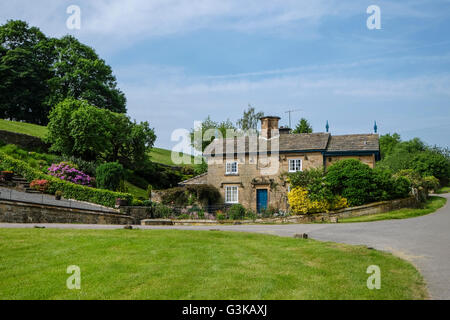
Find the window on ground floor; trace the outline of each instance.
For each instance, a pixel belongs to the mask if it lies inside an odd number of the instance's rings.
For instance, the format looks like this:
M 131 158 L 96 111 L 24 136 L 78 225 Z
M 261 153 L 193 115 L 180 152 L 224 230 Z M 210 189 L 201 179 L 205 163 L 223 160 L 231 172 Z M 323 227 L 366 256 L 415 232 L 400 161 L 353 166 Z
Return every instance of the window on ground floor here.
M 238 203 L 238 187 L 236 186 L 226 186 L 225 189 L 225 202 L 228 203 Z

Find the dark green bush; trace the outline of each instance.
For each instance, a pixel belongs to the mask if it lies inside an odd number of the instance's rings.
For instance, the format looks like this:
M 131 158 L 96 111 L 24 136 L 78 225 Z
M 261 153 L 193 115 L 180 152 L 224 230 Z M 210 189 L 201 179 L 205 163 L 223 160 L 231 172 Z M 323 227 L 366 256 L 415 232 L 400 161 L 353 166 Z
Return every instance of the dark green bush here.
M 375 181 L 372 169 L 367 165 L 356 159 L 341 160 L 328 168 L 325 180 L 329 185 L 333 194 L 338 194 L 346 198 L 350 206 L 358 206 L 375 200 L 374 193 L 377 192 L 378 187 Z
M 116 162 L 109 163 L 105 163 L 98 166 L 96 172 L 96 177 L 97 187 L 102 189 L 106 189 L 114 191 L 118 190 L 120 186 L 120 182 L 124 180 L 124 169 L 122 165 Z
M 152 203 L 152 218 L 158 219 L 165 218 L 170 218 L 170 217 L 172 214 L 172 209 L 162 204 L 158 203 Z
M 246 209 L 240 204 L 234 204 L 228 209 L 227 214 L 229 219 L 234 220 L 242 220 L 245 218 L 246 214 Z
M 308 192 L 309 198 L 313 201 L 321 201 L 326 200 L 331 202 L 334 198 L 333 194 L 329 186 L 325 181 L 325 171 L 321 168 L 316 169 L 311 169 L 303 171 L 299 171 L 294 173 L 289 173 L 289 180 L 291 188 L 300 187 L 306 189 Z
M 186 186 L 173 188 L 165 190 L 161 197 L 163 204 L 169 205 L 184 206 L 191 205 L 195 203 L 200 203 L 205 205 L 218 203 L 221 198 L 220 192 L 214 187 L 210 185 L 188 185 Z
M 19 160 L 0 152 L 0 162 L 2 167 L 12 168 L 13 171 L 21 175 L 30 182 L 36 179 L 41 180 L 48 180 L 49 184 L 48 193 L 55 194 L 57 190 L 62 192 L 64 198 L 94 203 L 110 207 L 114 207 L 117 198 L 126 199 L 130 204 L 132 200 L 132 195 L 87 187 L 71 183 L 43 173 L 40 171 L 29 166 L 26 162 Z
M 155 190 L 159 190 L 171 188 L 178 186 L 178 183 L 183 180 L 183 174 L 177 170 L 173 168 L 156 163 L 148 161 L 141 165 L 138 169 L 134 170 L 134 176 L 137 176 L 136 180 L 128 180 L 133 184 L 145 190 L 148 184 L 152 184 Z

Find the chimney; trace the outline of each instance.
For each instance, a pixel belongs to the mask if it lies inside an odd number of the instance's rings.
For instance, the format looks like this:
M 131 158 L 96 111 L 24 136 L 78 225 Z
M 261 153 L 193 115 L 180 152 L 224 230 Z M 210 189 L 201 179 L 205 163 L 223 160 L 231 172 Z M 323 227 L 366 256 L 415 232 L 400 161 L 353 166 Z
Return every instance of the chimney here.
M 282 125 L 279 129 L 280 136 L 282 134 L 291 134 L 292 129 L 288 127 L 284 127 Z
M 273 136 L 272 131 L 276 129 L 276 132 L 274 132 L 274 136 L 278 136 L 278 125 L 280 118 L 275 116 L 267 116 L 260 118 L 261 122 L 261 136 L 265 138 L 269 139 Z

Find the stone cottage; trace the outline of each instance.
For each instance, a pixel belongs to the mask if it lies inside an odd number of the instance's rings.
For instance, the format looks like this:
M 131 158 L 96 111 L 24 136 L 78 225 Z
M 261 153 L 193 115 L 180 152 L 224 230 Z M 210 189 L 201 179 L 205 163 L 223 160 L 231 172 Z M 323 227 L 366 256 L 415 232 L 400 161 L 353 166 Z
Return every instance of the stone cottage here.
M 230 138 L 214 140 L 206 149 L 204 153 L 208 163 L 208 172 L 204 174 L 182 182 L 181 185 L 192 184 L 209 184 L 215 186 L 222 194 L 226 204 L 238 203 L 257 212 L 269 207 L 282 210 L 287 210 L 287 194 L 290 189 L 285 177 L 287 173 L 305 170 L 312 168 L 325 168 L 342 159 L 355 158 L 373 167 L 380 157 L 379 142 L 379 136 L 374 134 L 332 135 L 328 133 L 291 134 L 290 129 L 278 127 L 280 117 L 262 117 L 261 122 L 261 131 L 260 135 L 238 136 Z

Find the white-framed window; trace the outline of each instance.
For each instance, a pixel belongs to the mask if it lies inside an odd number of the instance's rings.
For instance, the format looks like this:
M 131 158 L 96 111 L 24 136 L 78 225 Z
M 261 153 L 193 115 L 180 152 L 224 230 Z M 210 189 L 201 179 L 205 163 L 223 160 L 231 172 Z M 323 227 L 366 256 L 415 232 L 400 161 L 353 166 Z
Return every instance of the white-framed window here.
M 236 186 L 226 186 L 225 189 L 225 202 L 228 203 L 238 203 L 238 187 Z
M 231 161 L 226 163 L 226 174 L 238 174 L 238 162 L 236 161 Z
M 302 171 L 302 160 L 300 159 L 289 159 L 289 172 L 295 172 Z

